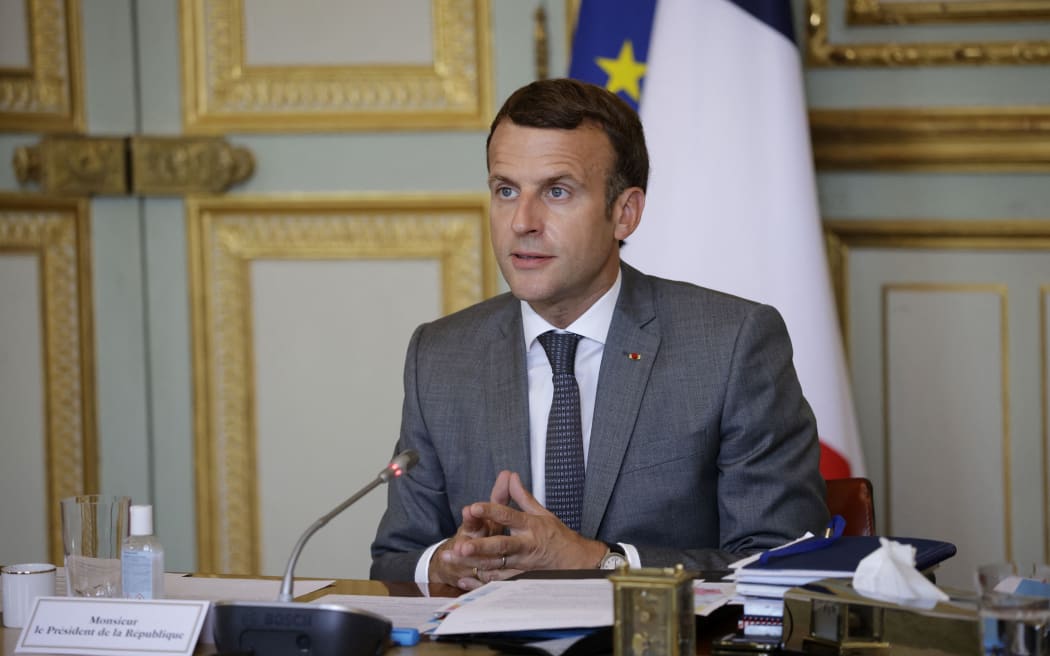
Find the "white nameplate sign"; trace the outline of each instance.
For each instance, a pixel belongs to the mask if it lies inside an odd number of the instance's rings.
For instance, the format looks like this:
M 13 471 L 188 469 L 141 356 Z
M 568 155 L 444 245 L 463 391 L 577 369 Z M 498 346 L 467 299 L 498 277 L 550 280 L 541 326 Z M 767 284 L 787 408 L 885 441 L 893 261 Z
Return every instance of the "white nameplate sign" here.
M 172 655 L 192 655 L 211 602 L 183 600 L 137 600 L 97 598 L 39 597 L 18 641 L 14 652 L 84 655 L 119 654 L 123 656 Z

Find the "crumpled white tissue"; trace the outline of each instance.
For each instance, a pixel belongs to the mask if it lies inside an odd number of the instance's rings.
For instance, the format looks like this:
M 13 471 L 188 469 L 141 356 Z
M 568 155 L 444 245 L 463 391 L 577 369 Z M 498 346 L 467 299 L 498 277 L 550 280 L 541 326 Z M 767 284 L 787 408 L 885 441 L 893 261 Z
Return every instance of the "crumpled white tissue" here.
M 884 537 L 879 537 L 881 546 L 859 562 L 853 577 L 853 589 L 866 596 L 918 608 L 928 609 L 934 607 L 938 601 L 946 601 L 949 597 L 915 568 L 915 547 L 897 542 Z

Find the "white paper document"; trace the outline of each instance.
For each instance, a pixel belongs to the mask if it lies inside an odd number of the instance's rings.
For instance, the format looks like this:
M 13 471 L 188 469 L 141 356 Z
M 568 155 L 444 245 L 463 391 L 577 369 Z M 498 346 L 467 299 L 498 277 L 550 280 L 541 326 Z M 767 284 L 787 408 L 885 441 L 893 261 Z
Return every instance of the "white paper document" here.
M 694 613 L 699 616 L 707 616 L 719 608 L 733 600 L 736 595 L 736 584 L 732 582 L 708 582 L 696 579 L 693 583 L 694 599 Z
M 606 579 L 547 579 L 536 580 L 500 581 L 489 583 L 475 591 L 462 596 L 446 607 L 448 614 L 435 631 L 434 635 L 448 635 L 597 627 L 612 626 L 614 617 L 612 583 Z

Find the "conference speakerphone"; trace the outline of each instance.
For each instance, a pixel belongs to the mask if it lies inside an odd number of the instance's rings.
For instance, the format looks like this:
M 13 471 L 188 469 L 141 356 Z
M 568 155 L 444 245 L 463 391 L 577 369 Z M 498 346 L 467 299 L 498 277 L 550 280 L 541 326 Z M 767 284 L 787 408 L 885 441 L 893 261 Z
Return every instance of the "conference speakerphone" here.
M 284 654 L 297 654 L 313 656 L 379 656 L 390 646 L 391 622 L 384 617 L 368 612 L 334 604 L 306 604 L 291 602 L 252 602 L 220 601 L 215 604 L 215 643 L 222 652 L 252 653 L 256 656 Z

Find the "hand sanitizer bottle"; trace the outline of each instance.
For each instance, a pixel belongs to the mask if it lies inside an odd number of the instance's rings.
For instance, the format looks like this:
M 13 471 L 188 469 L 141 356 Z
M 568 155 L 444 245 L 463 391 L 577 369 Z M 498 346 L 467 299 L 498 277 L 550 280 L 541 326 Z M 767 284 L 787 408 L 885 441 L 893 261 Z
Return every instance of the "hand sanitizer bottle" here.
M 121 560 L 123 597 L 131 599 L 164 599 L 164 554 L 163 547 L 153 535 L 153 509 L 151 505 L 131 505 L 130 510 L 130 535 L 122 542 Z

